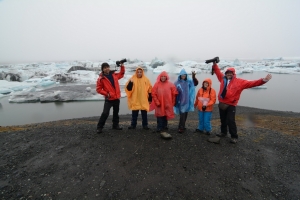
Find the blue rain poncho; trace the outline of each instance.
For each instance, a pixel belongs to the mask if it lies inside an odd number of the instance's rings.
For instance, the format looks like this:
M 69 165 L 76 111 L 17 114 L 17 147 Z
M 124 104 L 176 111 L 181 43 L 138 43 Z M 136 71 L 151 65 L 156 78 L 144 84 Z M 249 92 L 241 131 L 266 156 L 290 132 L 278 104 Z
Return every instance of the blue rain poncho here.
M 178 80 L 174 83 L 177 89 L 178 93 L 176 100 L 176 104 L 174 108 L 175 115 L 176 114 L 178 114 L 191 111 L 194 111 L 195 90 L 195 88 L 193 80 L 189 77 L 184 69 L 182 69 L 178 77 Z M 182 80 L 180 76 L 185 74 L 186 75 L 186 79 L 184 80 Z

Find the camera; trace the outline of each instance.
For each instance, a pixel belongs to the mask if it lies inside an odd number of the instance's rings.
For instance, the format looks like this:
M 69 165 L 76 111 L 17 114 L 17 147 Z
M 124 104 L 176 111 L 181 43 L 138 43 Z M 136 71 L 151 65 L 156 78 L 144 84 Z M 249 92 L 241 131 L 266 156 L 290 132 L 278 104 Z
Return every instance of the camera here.
M 219 63 L 220 59 L 219 61 L 219 57 L 214 57 L 216 58 L 210 59 L 205 61 L 206 64 L 213 62 Z
M 220 59 L 219 61 L 219 57 L 215 57 L 215 58 L 207 60 L 204 62 L 207 64 L 212 62 L 219 63 Z M 212 75 L 214 75 L 214 71 L 212 67 L 211 74 Z
M 119 61 L 116 61 L 116 64 L 118 67 L 122 64 L 128 61 L 125 59 L 123 59 Z

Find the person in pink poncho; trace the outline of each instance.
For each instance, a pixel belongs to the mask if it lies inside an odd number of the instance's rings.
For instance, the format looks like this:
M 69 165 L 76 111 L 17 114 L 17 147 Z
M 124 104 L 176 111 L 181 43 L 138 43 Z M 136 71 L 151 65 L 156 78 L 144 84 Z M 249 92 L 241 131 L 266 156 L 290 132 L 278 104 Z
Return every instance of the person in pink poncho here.
M 178 94 L 177 90 L 175 86 L 172 82 L 169 81 L 169 77 L 167 73 L 168 72 L 163 71 L 157 78 L 157 80 L 152 89 L 152 103 L 150 107 L 150 111 L 151 110 L 155 109 L 155 115 L 157 118 L 157 132 L 160 133 L 163 138 L 171 138 L 171 135 L 166 132 L 168 129 L 168 120 L 173 119 L 175 116 L 174 111 L 174 107 L 176 99 L 176 95 Z

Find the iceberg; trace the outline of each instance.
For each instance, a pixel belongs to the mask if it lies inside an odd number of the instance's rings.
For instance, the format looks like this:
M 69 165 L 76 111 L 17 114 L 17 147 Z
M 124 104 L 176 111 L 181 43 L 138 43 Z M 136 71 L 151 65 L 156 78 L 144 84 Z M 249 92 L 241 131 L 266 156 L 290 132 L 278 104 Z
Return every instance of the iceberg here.
M 166 63 L 164 61 L 160 60 L 157 58 L 156 58 L 152 60 L 150 64 L 151 67 L 153 68 L 157 68 L 158 66 L 162 66 Z
M 0 97 L 8 96 L 10 102 L 39 102 L 62 101 L 75 101 L 104 100 L 103 96 L 96 93 L 95 89 L 95 85 L 101 71 L 101 66 L 102 62 L 98 61 L 78 61 L 64 62 L 51 62 L 31 63 L 4 65 L 0 65 Z M 175 79 L 183 67 L 189 75 L 194 71 L 198 74 L 201 73 L 210 73 L 212 64 L 207 64 L 203 62 L 198 62 L 191 60 L 187 60 L 180 62 L 166 62 L 157 58 L 149 62 L 144 62 L 138 59 L 130 60 L 125 64 L 126 72 L 123 78 L 119 80 L 119 85 L 124 86 L 131 77 L 137 67 L 141 67 L 145 70 L 151 70 L 149 73 L 157 74 L 165 71 L 170 74 L 170 80 Z M 256 71 L 265 71 L 270 73 L 285 74 L 300 74 L 300 60 L 284 60 L 281 58 L 273 58 L 252 62 L 243 62 L 237 59 L 233 60 L 226 60 L 222 59 L 218 64 L 222 72 L 229 66 L 233 66 L 236 70 L 236 74 L 249 73 Z M 108 59 L 106 62 L 110 64 L 112 69 L 116 65 L 114 60 Z M 256 89 L 265 89 L 264 86 L 255 88 Z M 123 92 L 122 97 L 127 96 Z M 116 67 L 117 71 L 121 68 Z

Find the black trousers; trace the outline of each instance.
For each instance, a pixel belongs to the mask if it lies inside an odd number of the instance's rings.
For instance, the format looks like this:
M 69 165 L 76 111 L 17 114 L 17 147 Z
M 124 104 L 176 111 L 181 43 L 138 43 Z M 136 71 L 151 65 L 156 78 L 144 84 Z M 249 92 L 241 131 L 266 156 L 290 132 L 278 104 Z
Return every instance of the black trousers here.
M 183 112 L 185 113 L 180 113 L 179 127 L 177 128 L 181 129 L 184 129 L 185 127 L 186 119 L 187 121 L 188 112 Z
M 227 134 L 227 126 L 229 129 L 229 133 L 231 134 L 231 138 L 238 138 L 237 131 L 237 129 L 235 119 L 236 107 L 231 105 L 225 110 L 219 109 L 220 118 L 221 122 L 221 132 L 225 134 Z
M 168 127 L 168 121 L 166 116 L 162 116 L 164 117 L 157 117 L 157 131 L 163 131 L 167 129 Z
M 103 128 L 108 117 L 110 112 L 111 107 L 113 107 L 113 117 L 112 121 L 113 123 L 113 127 L 115 127 L 119 125 L 119 114 L 120 100 L 118 99 L 114 100 L 105 100 L 105 101 L 102 114 L 101 115 L 99 121 L 97 125 L 97 128 Z
M 139 115 L 139 110 L 132 110 L 132 116 L 131 125 L 132 127 L 136 127 L 137 123 L 138 113 Z M 141 110 L 142 120 L 142 126 L 144 127 L 148 126 L 147 111 L 145 110 Z

